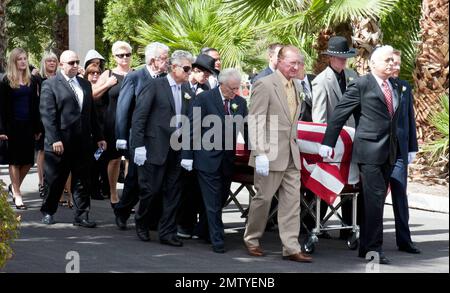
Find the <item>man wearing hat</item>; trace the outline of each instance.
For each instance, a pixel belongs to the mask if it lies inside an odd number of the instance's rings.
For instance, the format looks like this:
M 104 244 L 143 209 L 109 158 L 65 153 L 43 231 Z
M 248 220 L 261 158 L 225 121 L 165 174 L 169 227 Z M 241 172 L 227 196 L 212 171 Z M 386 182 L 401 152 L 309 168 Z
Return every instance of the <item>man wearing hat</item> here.
M 329 38 L 327 51 L 321 53 L 329 56 L 329 66 L 317 76 L 312 83 L 312 121 L 318 123 L 327 123 L 336 106 L 341 99 L 349 83 L 358 77 L 357 73 L 350 69 L 346 68 L 347 59 L 356 56 L 355 48 L 350 49 L 346 38 L 339 36 Z M 351 225 L 352 207 L 350 201 L 345 201 L 342 206 L 342 215 L 345 224 Z M 350 230 L 340 230 L 340 239 L 346 239 L 349 237 Z M 355 127 L 355 122 L 352 115 L 346 122 L 347 126 Z M 327 209 L 327 205 L 321 205 L 321 220 L 325 216 Z
M 204 207 L 200 189 L 197 178 L 197 174 L 195 170 L 192 172 L 187 172 L 183 171 L 182 175 L 183 179 L 183 186 L 180 207 L 177 214 L 177 236 L 184 239 L 190 239 L 193 235 L 207 238 L 207 237 L 207 233 L 200 233 L 200 227 L 194 231 L 197 223 L 197 214 L 204 214 Z M 218 72 L 215 68 L 215 58 L 205 54 L 199 54 L 192 66 L 192 71 L 189 77 L 189 81 L 183 84 L 181 88 L 185 92 L 192 98 L 194 98 L 202 92 L 210 90 L 208 80 L 211 75 L 218 74 Z M 200 234 L 206 234 L 206 235 L 198 235 Z

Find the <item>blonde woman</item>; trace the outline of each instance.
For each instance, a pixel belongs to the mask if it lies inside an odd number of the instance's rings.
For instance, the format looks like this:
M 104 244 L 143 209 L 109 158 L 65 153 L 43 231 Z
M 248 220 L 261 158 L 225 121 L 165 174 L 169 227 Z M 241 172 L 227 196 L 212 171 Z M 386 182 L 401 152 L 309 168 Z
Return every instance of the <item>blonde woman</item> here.
M 44 53 L 40 64 L 39 75 L 36 76 L 38 80 L 39 88 L 40 90 L 42 82 L 49 78 L 54 77 L 56 73 L 58 66 L 58 59 L 55 53 L 48 51 Z M 43 177 L 44 167 L 44 132 L 41 136 L 36 142 L 35 148 L 37 152 L 36 160 L 38 177 L 39 181 L 38 185 L 40 197 L 44 197 L 44 181 Z
M 0 140 L 8 140 L 8 154 L 9 172 L 11 183 L 9 186 L 9 193 L 13 198 L 14 203 L 17 209 L 24 210 L 27 208 L 23 201 L 20 187 L 26 175 L 31 167 L 34 163 L 34 141 L 40 138 L 42 131 L 40 120 L 39 110 L 38 87 L 36 79 L 32 77 L 29 68 L 27 52 L 20 48 L 16 48 L 11 51 L 8 61 L 6 74 L 0 83 Z
M 121 86 L 124 78 L 131 70 L 131 64 L 132 48 L 128 43 L 121 41 L 116 41 L 112 47 L 112 53 L 117 66 L 111 70 L 105 70 L 102 74 L 97 82 L 93 86 L 93 96 L 96 97 L 102 96 L 102 99 L 107 106 L 104 117 L 104 135 L 107 142 L 110 146 L 115 146 L 116 141 L 115 130 L 115 126 L 116 108 Z M 115 147 L 111 147 L 103 154 L 109 162 L 107 167 L 108 173 L 108 179 L 110 187 L 110 194 L 111 206 L 114 208 L 119 201 L 117 189 L 117 185 L 120 169 L 120 165 L 122 154 Z

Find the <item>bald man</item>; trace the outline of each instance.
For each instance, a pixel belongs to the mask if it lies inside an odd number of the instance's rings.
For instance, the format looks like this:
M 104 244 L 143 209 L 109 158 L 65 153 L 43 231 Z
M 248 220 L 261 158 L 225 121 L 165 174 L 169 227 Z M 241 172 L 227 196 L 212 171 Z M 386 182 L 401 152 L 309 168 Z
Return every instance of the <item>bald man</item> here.
M 89 82 L 77 76 L 80 61 L 76 53 L 72 51 L 64 51 L 61 55 L 59 64 L 60 69 L 54 78 L 44 81 L 41 92 L 40 109 L 41 116 L 45 131 L 45 151 L 44 178 L 47 191 L 41 209 L 43 215 L 42 223 L 50 225 L 55 223 L 53 216 L 57 209 L 59 199 L 63 191 L 65 183 L 70 173 L 72 174 L 71 185 L 75 208 L 73 225 L 91 228 L 95 227 L 96 223 L 89 220 L 88 215 L 90 208 L 90 201 L 88 189 L 89 181 L 89 167 L 93 154 L 91 147 L 93 138 L 97 143 L 99 149 L 106 150 L 106 144 L 102 136 L 94 107 L 91 86 Z

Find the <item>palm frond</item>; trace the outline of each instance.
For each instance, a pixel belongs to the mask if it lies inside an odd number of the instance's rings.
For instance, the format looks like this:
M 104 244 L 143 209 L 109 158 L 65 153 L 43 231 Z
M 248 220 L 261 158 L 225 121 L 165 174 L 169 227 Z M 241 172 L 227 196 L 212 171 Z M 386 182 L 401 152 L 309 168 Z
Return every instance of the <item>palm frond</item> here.
M 443 158 L 448 162 L 449 156 L 449 99 L 448 95 L 442 95 L 440 101 L 441 106 L 439 110 L 432 113 L 430 119 L 431 125 L 435 127 L 437 131 L 438 138 L 424 146 L 423 151 L 429 154 L 430 161 L 433 163 Z

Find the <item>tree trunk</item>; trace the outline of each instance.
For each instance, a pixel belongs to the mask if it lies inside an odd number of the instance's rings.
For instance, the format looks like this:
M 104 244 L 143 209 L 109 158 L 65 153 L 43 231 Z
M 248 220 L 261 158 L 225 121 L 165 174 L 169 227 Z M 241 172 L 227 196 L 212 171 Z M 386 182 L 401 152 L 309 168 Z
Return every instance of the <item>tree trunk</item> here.
M 68 19 L 68 15 L 66 12 L 66 7 L 68 3 L 68 0 L 55 0 L 58 8 L 57 17 L 56 17 L 53 25 L 54 31 L 54 51 L 58 56 L 64 51 L 69 49 L 69 37 L 68 24 L 69 20 Z
M 6 68 L 6 56 L 8 40 L 6 25 L 6 15 L 7 17 L 6 8 L 7 4 L 10 0 L 0 0 L 0 73 L 5 72 Z
M 423 0 L 422 5 L 422 17 L 420 21 L 421 31 L 421 40 L 416 61 L 416 67 L 414 73 L 415 93 L 414 93 L 416 113 L 416 119 L 419 138 L 423 140 L 433 140 L 435 130 L 430 126 L 429 117 L 430 112 L 434 110 L 440 110 L 439 97 L 446 93 L 448 96 L 449 90 L 449 82 L 448 78 L 449 68 L 449 15 L 449 0 Z
M 353 34 L 353 45 L 357 50 L 357 54 L 355 64 L 355 68 L 357 72 L 360 76 L 367 74 L 369 71 L 369 59 L 374 47 L 381 43 L 382 33 L 379 24 L 379 20 L 360 17 L 352 20 Z

